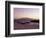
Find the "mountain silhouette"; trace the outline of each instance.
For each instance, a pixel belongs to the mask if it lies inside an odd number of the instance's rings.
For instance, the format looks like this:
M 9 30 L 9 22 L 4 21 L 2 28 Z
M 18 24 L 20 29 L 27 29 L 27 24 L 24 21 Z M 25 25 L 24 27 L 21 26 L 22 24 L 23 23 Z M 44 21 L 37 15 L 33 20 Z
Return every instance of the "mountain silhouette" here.
M 23 24 L 33 22 L 39 22 L 39 19 L 35 19 L 29 18 L 22 18 L 18 19 L 14 19 L 14 23 L 15 22 Z
M 19 29 L 39 29 L 39 19 L 27 18 L 21 18 L 19 19 L 14 19 L 14 30 Z

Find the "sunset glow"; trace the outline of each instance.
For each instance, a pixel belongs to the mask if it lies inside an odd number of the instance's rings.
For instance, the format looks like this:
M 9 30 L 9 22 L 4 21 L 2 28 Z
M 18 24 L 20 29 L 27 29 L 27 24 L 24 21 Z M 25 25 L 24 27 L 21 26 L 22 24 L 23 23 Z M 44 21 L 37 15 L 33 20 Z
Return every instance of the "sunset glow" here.
M 28 18 L 39 19 L 39 9 L 37 8 L 14 8 L 14 17 L 15 19 L 24 18 Z

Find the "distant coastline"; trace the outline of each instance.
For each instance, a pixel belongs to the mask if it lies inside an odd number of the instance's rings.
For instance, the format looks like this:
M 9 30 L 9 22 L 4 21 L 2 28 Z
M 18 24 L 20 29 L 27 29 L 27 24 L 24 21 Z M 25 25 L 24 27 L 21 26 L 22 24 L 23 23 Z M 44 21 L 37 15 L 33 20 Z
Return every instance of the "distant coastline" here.
M 22 18 L 18 19 L 14 19 L 14 22 L 19 21 L 21 22 L 24 21 L 36 22 L 40 23 L 39 22 L 39 19 L 35 19 L 29 18 Z

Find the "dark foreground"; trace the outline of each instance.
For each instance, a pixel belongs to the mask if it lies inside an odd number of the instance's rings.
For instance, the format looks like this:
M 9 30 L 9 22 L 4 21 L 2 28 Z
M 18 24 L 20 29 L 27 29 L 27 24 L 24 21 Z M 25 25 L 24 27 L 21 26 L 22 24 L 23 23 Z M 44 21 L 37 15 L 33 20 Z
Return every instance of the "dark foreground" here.
M 15 19 L 14 22 L 14 30 L 19 29 L 39 29 L 39 20 L 33 20 L 29 18 L 22 18 L 20 19 Z
M 34 23 L 30 22 L 30 23 L 23 24 L 17 23 L 14 24 L 14 29 L 39 29 L 39 23 Z

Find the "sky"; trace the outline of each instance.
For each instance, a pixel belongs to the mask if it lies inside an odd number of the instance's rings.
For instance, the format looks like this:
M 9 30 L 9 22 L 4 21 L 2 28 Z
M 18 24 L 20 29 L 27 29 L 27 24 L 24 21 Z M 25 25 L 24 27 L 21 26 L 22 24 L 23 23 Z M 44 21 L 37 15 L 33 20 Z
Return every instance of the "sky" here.
M 39 19 L 39 9 L 37 8 L 14 8 L 14 17 L 15 19 L 24 18 L 28 18 Z

